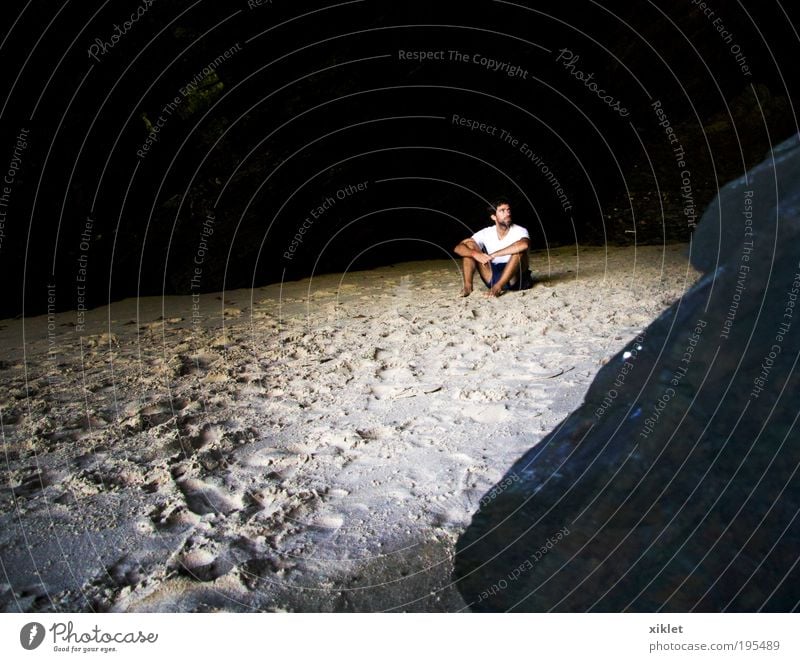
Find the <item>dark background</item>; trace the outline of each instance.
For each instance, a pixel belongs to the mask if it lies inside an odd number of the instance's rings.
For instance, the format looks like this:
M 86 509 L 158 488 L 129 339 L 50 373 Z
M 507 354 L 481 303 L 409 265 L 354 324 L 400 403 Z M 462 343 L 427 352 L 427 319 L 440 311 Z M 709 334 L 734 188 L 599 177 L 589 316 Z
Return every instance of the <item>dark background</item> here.
M 688 242 L 691 232 L 681 197 L 681 173 L 651 104 L 659 99 L 685 152 L 697 218 L 720 186 L 763 159 L 769 147 L 796 132 L 798 38 L 796 9 L 776 2 L 714 2 L 710 19 L 692 0 L 648 2 L 370 2 L 272 2 L 250 9 L 246 2 L 216 3 L 157 0 L 97 63 L 86 52 L 97 37 L 106 41 L 142 2 L 114 0 L 61 4 L 42 2 L 4 6 L 0 167 L 5 175 L 21 128 L 31 132 L 13 185 L 0 248 L 3 317 L 47 311 L 47 283 L 56 283 L 58 311 L 77 306 L 79 259 L 86 267 L 85 296 L 90 307 L 129 296 L 216 291 L 303 277 L 309 274 L 451 255 L 454 244 L 489 222 L 484 201 L 504 193 L 513 199 L 515 221 L 529 228 L 534 249 L 570 244 Z M 144 159 L 136 156 L 165 105 L 206 66 L 237 43 L 242 47 L 178 104 Z M 580 56 L 575 68 L 589 74 L 631 113 L 621 118 L 555 60 L 562 47 Z M 366 190 L 339 200 L 312 223 L 290 261 L 284 256 L 298 228 L 314 208 L 346 186 L 368 181 Z M 529 145 L 560 182 L 572 206 L 566 212 L 540 168 L 498 136 L 502 128 Z M 455 50 L 470 56 L 478 54 L 524 68 L 526 80 L 447 58 Z M 398 50 L 445 50 L 444 61 L 416 62 L 399 60 Z M 499 127 L 495 137 L 452 124 L 454 114 Z M 730 48 L 737 44 L 752 75 L 745 75 Z M 203 222 L 213 212 L 213 232 L 201 246 Z M 89 244 L 80 245 L 87 217 L 94 219 Z M 716 17 L 732 35 L 728 44 L 711 21 Z M 191 285 L 198 255 L 202 274 Z

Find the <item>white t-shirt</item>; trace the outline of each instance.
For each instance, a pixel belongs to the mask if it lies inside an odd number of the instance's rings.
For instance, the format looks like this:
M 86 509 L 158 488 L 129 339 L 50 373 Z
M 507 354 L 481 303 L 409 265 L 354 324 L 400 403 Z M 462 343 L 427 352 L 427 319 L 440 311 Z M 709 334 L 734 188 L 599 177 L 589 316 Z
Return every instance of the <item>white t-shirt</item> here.
M 529 238 L 528 231 L 523 227 L 513 223 L 502 240 L 498 238 L 496 225 L 491 226 L 479 231 L 472 235 L 472 239 L 487 253 L 492 253 L 507 247 L 519 240 L 523 238 Z M 510 259 L 509 255 L 492 258 L 492 263 L 506 263 Z

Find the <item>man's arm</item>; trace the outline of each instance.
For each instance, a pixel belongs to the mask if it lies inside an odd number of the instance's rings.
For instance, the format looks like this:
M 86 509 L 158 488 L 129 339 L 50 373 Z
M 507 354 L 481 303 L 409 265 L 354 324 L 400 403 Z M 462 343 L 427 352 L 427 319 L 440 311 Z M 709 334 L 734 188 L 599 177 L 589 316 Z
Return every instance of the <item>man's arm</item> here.
M 529 247 L 529 238 L 522 238 L 509 246 L 494 252 L 490 254 L 490 258 L 519 254 L 527 251 Z
M 480 247 L 472 237 L 465 239 L 454 248 L 454 252 L 461 257 L 470 257 L 483 264 L 485 264 L 491 261 L 490 257 L 480 249 Z

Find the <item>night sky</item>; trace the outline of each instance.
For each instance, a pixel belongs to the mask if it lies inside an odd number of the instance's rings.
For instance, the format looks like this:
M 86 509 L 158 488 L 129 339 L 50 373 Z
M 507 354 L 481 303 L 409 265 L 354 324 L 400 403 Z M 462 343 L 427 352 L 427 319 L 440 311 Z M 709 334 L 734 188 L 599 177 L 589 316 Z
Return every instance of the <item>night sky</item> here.
M 501 194 L 512 198 L 516 222 L 529 228 L 533 250 L 565 245 L 685 242 L 717 188 L 762 160 L 770 147 L 797 132 L 798 11 L 788 3 L 673 0 L 625 2 L 371 2 L 230 2 L 147 0 L 7 3 L 0 44 L 4 92 L 1 119 L 0 258 L 4 281 L 3 316 L 30 315 L 56 310 L 90 307 L 131 296 L 211 292 L 409 260 L 448 258 L 455 243 L 489 223 L 485 202 Z

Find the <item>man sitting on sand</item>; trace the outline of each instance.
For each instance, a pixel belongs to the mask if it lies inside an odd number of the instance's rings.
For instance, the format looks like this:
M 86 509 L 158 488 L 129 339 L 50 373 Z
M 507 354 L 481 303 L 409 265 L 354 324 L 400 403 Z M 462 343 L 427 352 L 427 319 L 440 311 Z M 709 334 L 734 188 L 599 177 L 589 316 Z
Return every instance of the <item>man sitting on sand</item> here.
M 463 258 L 463 269 L 464 285 L 460 296 L 468 296 L 472 291 L 473 276 L 476 269 L 489 290 L 485 296 L 496 297 L 509 290 L 520 290 L 532 287 L 532 279 L 528 264 L 529 235 L 526 228 L 512 223 L 510 205 L 507 199 L 501 198 L 490 204 L 488 211 L 495 224 L 477 232 L 457 245 L 454 250 L 456 254 Z

